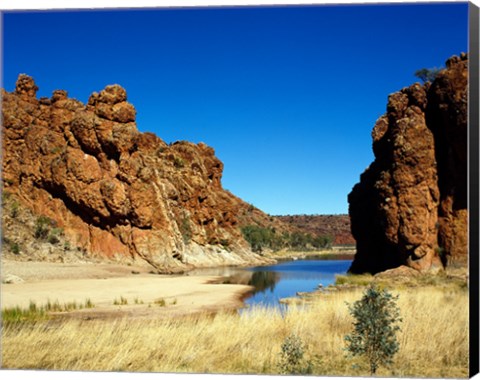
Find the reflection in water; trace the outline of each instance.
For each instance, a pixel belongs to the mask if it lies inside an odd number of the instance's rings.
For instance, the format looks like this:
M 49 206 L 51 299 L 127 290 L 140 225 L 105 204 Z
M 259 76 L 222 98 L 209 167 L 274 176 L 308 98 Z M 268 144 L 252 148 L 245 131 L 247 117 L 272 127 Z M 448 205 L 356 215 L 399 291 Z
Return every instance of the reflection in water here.
M 251 278 L 248 284 L 255 288 L 252 293 L 253 295 L 259 292 L 263 292 L 268 289 L 272 292 L 274 291 L 276 283 L 280 280 L 280 276 L 277 272 L 269 271 L 257 271 L 252 273 Z
M 280 299 L 296 296 L 298 292 L 307 292 L 315 290 L 320 285 L 325 286 L 334 283 L 336 274 L 345 274 L 351 264 L 351 260 L 296 260 L 298 261 L 283 262 L 272 266 L 249 268 L 248 270 L 252 272 L 252 276 L 249 283 L 256 288 L 250 297 L 245 300 L 245 303 L 250 306 L 255 305 L 260 305 L 272 307 L 280 307 Z
M 315 290 L 319 285 L 326 286 L 335 282 L 335 274 L 345 274 L 351 264 L 351 260 L 301 260 L 282 262 L 275 265 L 249 268 L 230 267 L 197 269 L 189 273 L 193 275 L 214 275 L 224 277 L 223 283 L 251 285 L 255 288 L 245 300 L 246 305 L 250 306 L 257 305 L 261 305 L 271 307 L 280 307 L 280 299 L 296 296 L 297 292 L 309 292 Z

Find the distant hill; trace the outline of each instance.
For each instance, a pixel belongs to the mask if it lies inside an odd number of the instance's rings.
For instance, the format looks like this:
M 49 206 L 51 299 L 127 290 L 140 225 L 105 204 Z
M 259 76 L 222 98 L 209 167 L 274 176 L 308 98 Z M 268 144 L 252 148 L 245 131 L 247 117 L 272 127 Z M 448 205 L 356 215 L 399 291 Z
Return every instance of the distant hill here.
M 327 235 L 332 237 L 334 245 L 354 245 L 355 241 L 350 230 L 350 219 L 348 215 L 344 214 L 337 215 L 293 215 L 275 216 L 276 219 L 302 231 L 314 235 L 326 236 Z

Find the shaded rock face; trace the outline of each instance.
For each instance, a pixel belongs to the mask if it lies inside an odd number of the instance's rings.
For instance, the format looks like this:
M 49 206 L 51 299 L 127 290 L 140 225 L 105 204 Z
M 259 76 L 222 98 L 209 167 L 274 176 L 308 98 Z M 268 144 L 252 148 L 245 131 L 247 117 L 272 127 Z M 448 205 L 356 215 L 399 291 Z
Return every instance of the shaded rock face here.
M 465 261 L 467 256 L 467 87 L 468 59 L 464 54 L 460 57 L 451 57 L 446 64 L 447 68 L 441 72 L 432 84 L 428 83 L 423 86 L 417 83 L 389 96 L 386 114 L 378 119 L 372 132 L 375 160 L 363 174 L 348 197 L 352 233 L 357 243 L 357 253 L 350 269 L 354 273 L 374 273 L 404 265 L 421 271 L 432 270 L 447 265 L 453 261 Z
M 163 272 L 179 271 L 195 266 L 260 264 L 265 261 L 251 252 L 240 231 L 239 218 L 245 223 L 250 222 L 249 205 L 222 188 L 221 183 L 223 163 L 215 157 L 213 149 L 203 144 L 180 142 L 169 145 L 153 134 L 138 132 L 135 121 L 136 110 L 128 101 L 126 91 L 118 85 L 108 86 L 99 93 L 93 93 L 86 105 L 68 97 L 66 91 L 55 90 L 51 98 L 36 99 L 37 87 L 31 77 L 21 74 L 12 94 L 2 90 L 3 138 L 3 178 L 5 188 L 16 196 L 37 215 L 44 215 L 56 221 L 73 244 L 92 255 L 102 257 L 126 256 L 136 259 L 142 259 Z M 255 209 L 256 220 L 267 220 L 268 216 Z

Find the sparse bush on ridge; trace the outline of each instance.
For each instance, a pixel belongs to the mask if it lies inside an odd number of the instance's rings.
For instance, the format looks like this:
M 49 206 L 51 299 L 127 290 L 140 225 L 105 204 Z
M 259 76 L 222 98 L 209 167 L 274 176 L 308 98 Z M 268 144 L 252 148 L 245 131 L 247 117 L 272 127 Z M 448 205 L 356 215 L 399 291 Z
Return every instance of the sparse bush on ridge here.
M 433 68 L 428 68 L 430 69 L 424 68 L 420 69 L 416 71 L 415 71 L 414 75 L 420 79 L 425 83 L 426 82 L 433 82 L 436 78 L 442 69 L 440 68 L 435 67 Z

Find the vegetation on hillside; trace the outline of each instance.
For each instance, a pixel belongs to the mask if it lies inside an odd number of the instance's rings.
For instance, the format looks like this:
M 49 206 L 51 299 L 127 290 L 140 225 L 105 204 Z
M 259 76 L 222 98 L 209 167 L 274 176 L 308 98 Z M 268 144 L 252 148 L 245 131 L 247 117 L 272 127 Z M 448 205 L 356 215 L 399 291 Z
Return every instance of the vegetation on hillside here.
M 280 215 L 274 216 L 275 220 L 282 222 L 294 229 L 317 236 L 331 236 L 333 240 L 332 244 L 337 246 L 340 245 L 355 245 L 355 240 L 351 233 L 350 220 L 349 215 L 342 214 L 334 215 L 313 215 Z
M 62 261 L 66 259 L 74 260 L 81 257 L 83 259 L 83 250 L 79 247 L 74 247 L 60 226 L 51 218 L 44 215 L 37 215 L 30 209 L 20 203 L 18 196 L 2 187 L 2 224 L 1 239 L 4 250 L 2 253 L 8 256 L 12 253 L 16 259 L 29 259 L 51 261 Z
M 283 249 L 288 249 L 296 251 L 300 251 L 312 249 L 323 249 L 330 248 L 332 243 L 332 238 L 329 236 L 315 236 L 309 233 L 297 232 L 284 232 L 280 234 L 273 228 L 263 227 L 255 225 L 248 225 L 241 228 L 245 240 L 250 244 L 251 248 L 254 252 L 261 252 L 265 249 L 270 249 L 276 251 Z

